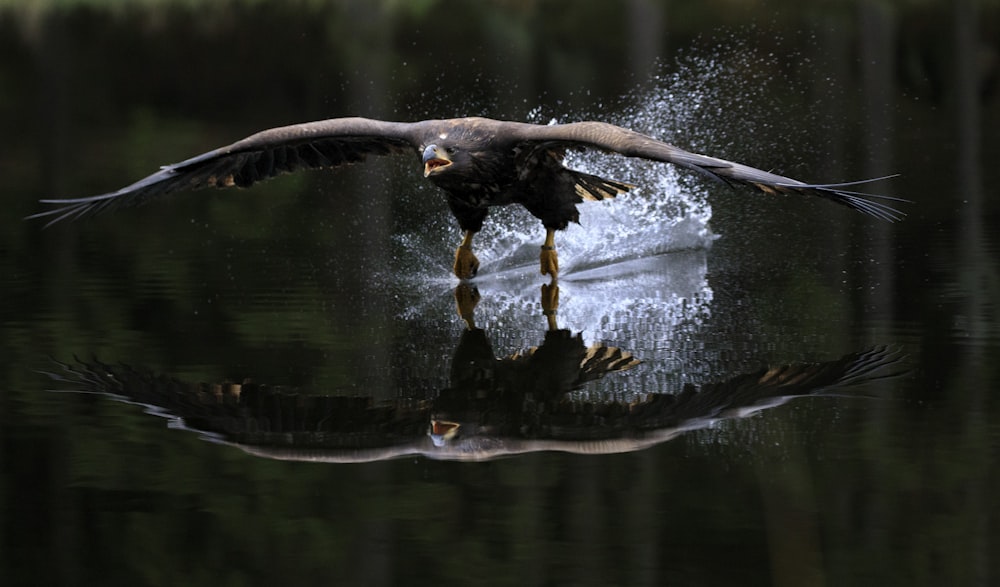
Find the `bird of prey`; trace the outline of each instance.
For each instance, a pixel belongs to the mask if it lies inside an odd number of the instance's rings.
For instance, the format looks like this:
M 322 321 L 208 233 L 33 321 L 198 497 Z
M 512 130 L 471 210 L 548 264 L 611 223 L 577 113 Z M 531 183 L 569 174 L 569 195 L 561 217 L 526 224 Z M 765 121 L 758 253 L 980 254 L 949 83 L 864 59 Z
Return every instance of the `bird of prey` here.
M 633 131 L 607 123 L 593 121 L 543 125 L 474 117 L 414 122 L 392 122 L 361 118 L 339 118 L 268 129 L 228 145 L 171 165 L 117 191 L 83 198 L 41 200 L 55 208 L 29 217 L 52 217 L 49 224 L 121 206 L 132 206 L 165 194 L 207 187 L 247 187 L 264 179 L 305 168 L 325 168 L 360 162 L 370 155 L 414 154 L 422 161 L 424 177 L 444 191 L 449 206 L 465 236 L 456 251 L 453 269 L 456 276 L 463 280 L 475 277 L 480 263 L 472 251 L 472 242 L 492 206 L 520 204 L 541 221 L 547 233 L 540 254 L 540 273 L 557 277 L 558 267 L 554 233 L 578 221 L 577 203 L 612 198 L 636 186 L 567 168 L 562 163 L 568 149 L 587 149 L 679 165 L 730 184 L 742 184 L 769 194 L 801 194 L 819 196 L 883 220 L 896 221 L 904 214 L 879 200 L 900 200 L 851 190 L 860 182 L 832 184 L 810 184 L 741 164 L 690 152 Z

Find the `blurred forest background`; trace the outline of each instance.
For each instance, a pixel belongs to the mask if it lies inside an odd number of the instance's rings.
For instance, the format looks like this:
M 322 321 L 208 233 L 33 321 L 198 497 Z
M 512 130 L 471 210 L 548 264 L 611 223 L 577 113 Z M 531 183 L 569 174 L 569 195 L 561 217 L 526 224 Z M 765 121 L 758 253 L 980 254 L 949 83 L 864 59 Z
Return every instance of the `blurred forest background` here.
M 996 573 L 995 403 L 998 279 L 992 230 L 998 223 L 1000 96 L 1000 2 L 993 0 L 730 0 L 496 1 L 394 0 L 349 2 L 0 0 L 0 300 L 1 395 L 0 577 L 52 584 L 304 582 L 332 576 L 372 585 L 416 572 L 439 582 L 517 565 L 537 583 L 634 583 L 666 578 L 734 583 L 839 584 L 970 584 Z M 448 348 L 461 325 L 393 319 L 400 291 L 370 278 L 372 266 L 397 270 L 393 234 L 434 233 L 428 254 L 444 276 L 457 235 L 440 195 L 422 184 L 412 161 L 383 161 L 341 172 L 289 175 L 240 194 L 205 192 L 46 230 L 22 218 L 41 209 L 40 198 L 81 196 L 114 190 L 168 164 L 266 128 L 303 121 L 357 115 L 401 120 L 476 115 L 525 120 L 622 119 L 655 103 L 692 103 L 675 122 L 653 116 L 643 130 L 687 148 L 821 182 L 902 174 L 874 190 L 912 200 L 906 221 L 889 227 L 833 206 L 735 196 L 712 187 L 713 230 L 722 235 L 709 257 L 718 343 L 756 336 L 752 359 L 830 357 L 873 339 L 898 342 L 923 363 L 905 401 L 840 415 L 805 409 L 767 426 L 729 429 L 730 451 L 688 440 L 629 458 L 578 460 L 549 455 L 476 467 L 399 463 L 343 470 L 258 461 L 163 427 L 132 407 L 39 394 L 39 362 L 81 354 L 143 365 L 194 381 L 246 377 L 329 392 L 434 390 L 427 373 L 386 369 L 411 354 Z M 812 541 L 772 533 L 802 523 Z M 800 451 L 816 434 L 831 439 L 816 454 Z M 433 357 L 446 373 L 447 351 Z

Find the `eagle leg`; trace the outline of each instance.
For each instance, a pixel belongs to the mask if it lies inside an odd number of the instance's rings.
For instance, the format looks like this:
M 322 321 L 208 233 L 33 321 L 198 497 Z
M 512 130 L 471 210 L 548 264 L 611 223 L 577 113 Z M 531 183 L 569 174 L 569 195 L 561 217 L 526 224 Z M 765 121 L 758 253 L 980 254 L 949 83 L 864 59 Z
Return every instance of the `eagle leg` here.
M 555 231 L 554 229 L 547 228 L 545 241 L 541 248 L 540 259 L 540 270 L 542 275 L 550 275 L 555 279 L 558 275 L 558 257 L 554 241 Z
M 472 251 L 472 240 L 475 232 L 466 229 L 462 242 L 455 252 L 455 259 L 453 269 L 455 275 L 461 279 L 470 279 L 477 274 L 480 263 Z

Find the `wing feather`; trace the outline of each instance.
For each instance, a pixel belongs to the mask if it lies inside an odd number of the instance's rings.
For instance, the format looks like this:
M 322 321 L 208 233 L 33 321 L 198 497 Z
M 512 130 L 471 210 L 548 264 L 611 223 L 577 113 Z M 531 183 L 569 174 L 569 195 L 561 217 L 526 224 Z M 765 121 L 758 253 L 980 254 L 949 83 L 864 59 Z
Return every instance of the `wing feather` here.
M 904 199 L 844 189 L 849 187 L 886 179 L 893 176 L 844 183 L 810 184 L 731 161 L 693 153 L 634 131 L 603 122 L 588 121 L 558 125 L 537 125 L 508 122 L 511 141 L 535 144 L 547 148 L 586 147 L 654 161 L 671 163 L 693 170 L 730 185 L 741 184 L 769 194 L 800 194 L 818 196 L 889 222 L 899 220 L 906 214 L 883 202 L 908 202 Z
M 27 218 L 52 217 L 46 226 L 65 220 L 91 215 L 113 208 L 134 206 L 171 193 L 208 187 L 247 187 L 257 182 L 301 169 L 334 167 L 363 161 L 369 155 L 380 156 L 403 152 L 415 152 L 419 144 L 419 123 L 399 123 L 360 118 L 340 118 L 275 128 L 260 132 L 227 146 L 210 151 L 175 164 L 163 166 L 159 171 L 116 191 L 83 198 L 41 200 L 56 207 Z

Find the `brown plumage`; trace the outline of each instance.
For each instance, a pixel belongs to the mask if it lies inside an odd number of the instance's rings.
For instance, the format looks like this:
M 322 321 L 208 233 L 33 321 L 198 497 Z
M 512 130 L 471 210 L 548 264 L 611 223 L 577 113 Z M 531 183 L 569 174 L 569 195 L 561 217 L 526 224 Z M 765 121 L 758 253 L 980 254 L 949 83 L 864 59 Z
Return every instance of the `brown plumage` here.
M 596 121 L 545 125 L 472 118 L 401 123 L 359 118 L 341 118 L 269 129 L 232 144 L 172 165 L 115 192 L 82 198 L 41 200 L 57 207 L 28 218 L 52 217 L 49 224 L 122 206 L 132 206 L 169 193 L 208 187 L 247 187 L 264 179 L 305 168 L 333 167 L 364 161 L 369 155 L 416 154 L 422 159 L 425 177 L 445 191 L 449 207 L 466 235 L 456 254 L 454 270 L 461 279 L 475 276 L 479 265 L 471 250 L 472 236 L 480 230 L 491 206 L 519 204 L 541 220 L 547 232 L 541 255 L 541 273 L 555 276 L 558 270 L 553 233 L 578 220 L 577 204 L 585 200 L 601 200 L 629 190 L 634 186 L 566 168 L 562 163 L 566 149 L 589 149 L 680 165 L 730 184 L 742 184 L 769 194 L 812 194 L 890 222 L 900 219 L 904 214 L 879 200 L 900 200 L 849 190 L 860 182 L 836 184 L 809 184 L 741 164 L 690 152 L 624 128 Z

